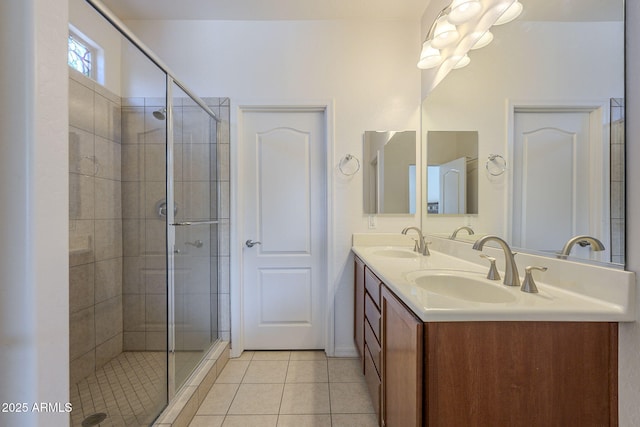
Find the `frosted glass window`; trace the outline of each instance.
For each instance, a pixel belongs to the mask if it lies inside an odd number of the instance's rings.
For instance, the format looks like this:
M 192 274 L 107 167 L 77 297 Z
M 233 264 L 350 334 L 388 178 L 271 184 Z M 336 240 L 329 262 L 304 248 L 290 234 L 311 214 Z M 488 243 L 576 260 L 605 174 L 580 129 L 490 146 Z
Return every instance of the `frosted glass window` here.
M 72 34 L 70 34 L 68 38 L 68 65 L 88 77 L 93 77 L 92 70 L 93 72 L 93 60 L 94 56 L 93 51 L 90 46 L 82 41 Z

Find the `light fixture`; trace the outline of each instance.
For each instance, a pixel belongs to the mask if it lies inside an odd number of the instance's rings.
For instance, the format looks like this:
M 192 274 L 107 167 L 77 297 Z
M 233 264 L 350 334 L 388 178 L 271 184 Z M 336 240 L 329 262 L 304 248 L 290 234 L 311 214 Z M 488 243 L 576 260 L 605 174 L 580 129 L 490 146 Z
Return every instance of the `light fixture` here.
M 432 41 L 428 40 L 423 43 L 422 52 L 421 50 L 420 59 L 417 65 L 419 69 L 426 69 L 433 68 L 441 64 L 442 60 L 442 57 L 439 50 L 432 47 L 430 42 Z
M 432 41 L 431 46 L 437 49 L 443 48 L 458 40 L 459 34 L 455 26 L 448 21 L 448 16 L 443 14 L 436 22 L 435 28 Z
M 472 50 L 479 49 L 486 46 L 491 43 L 494 37 L 492 33 L 488 30 L 487 30 L 470 49 Z
M 466 54 L 464 56 L 456 58 L 452 58 L 453 61 L 457 60 L 453 66 L 452 65 L 452 69 L 459 69 L 464 67 L 468 65 L 471 61 L 470 57 Z
M 448 21 L 453 24 L 457 25 L 462 24 L 477 16 L 480 12 L 482 10 L 482 6 L 479 0 L 453 0 L 450 6 L 451 10 L 448 15 Z
M 523 12 L 523 7 L 519 0 L 449 0 L 447 6 L 440 10 L 431 25 L 423 42 L 417 67 L 423 70 L 428 70 L 430 90 L 440 83 L 452 69 L 460 69 L 470 64 L 471 60 L 468 54 L 471 50 L 479 49 L 491 43 L 494 37 L 490 30 L 491 26 L 507 23 L 517 18 Z
M 515 0 L 504 12 L 497 20 L 493 25 L 500 25 L 505 24 L 514 20 L 520 15 L 523 10 L 523 5 L 517 0 Z

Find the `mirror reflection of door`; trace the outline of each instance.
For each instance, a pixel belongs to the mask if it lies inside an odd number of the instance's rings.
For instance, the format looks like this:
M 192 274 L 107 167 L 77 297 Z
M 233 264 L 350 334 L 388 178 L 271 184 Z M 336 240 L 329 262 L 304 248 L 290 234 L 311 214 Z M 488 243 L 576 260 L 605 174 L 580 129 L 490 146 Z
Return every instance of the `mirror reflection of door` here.
M 601 129 L 593 124 L 602 122 L 598 109 L 538 109 L 532 110 L 516 110 L 514 121 L 513 207 L 512 241 L 514 247 L 523 247 L 551 253 L 558 252 L 571 237 L 581 234 L 591 235 L 603 241 L 608 242 L 608 228 L 601 226 L 607 214 L 597 207 L 607 206 L 605 184 L 601 178 L 605 163 Z M 599 259 L 607 254 L 592 251 L 587 247 L 576 246 L 572 250 L 571 257 Z
M 427 214 L 461 215 L 478 213 L 478 132 L 472 131 L 428 131 L 427 136 Z
M 466 158 L 462 157 L 443 164 L 439 168 L 439 180 L 440 184 L 438 213 L 443 214 L 464 214 L 466 211 L 466 174 Z

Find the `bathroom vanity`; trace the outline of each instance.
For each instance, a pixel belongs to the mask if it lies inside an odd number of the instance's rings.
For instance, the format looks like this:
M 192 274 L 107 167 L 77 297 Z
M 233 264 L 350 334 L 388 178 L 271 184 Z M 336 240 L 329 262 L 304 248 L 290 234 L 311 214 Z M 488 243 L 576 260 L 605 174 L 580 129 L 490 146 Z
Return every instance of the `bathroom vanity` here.
M 569 282 L 559 279 L 558 288 L 540 280 L 540 294 L 528 294 L 484 279 L 488 266 L 472 263 L 463 258 L 479 254 L 467 253 L 469 245 L 454 247 L 459 258 L 434 250 L 429 258 L 414 254 L 409 246 L 358 246 L 354 235 L 355 271 L 355 339 L 369 391 L 381 426 L 394 427 L 423 426 L 617 426 L 617 377 L 618 321 L 633 320 L 632 309 L 621 301 L 599 301 L 591 295 L 577 294 Z M 414 278 L 442 276 L 456 286 L 456 271 L 462 276 L 479 277 L 473 284 L 495 287 L 501 291 L 467 298 L 433 288 Z M 617 274 L 616 282 L 603 282 L 599 285 L 625 288 L 628 296 L 633 296 L 633 272 L 592 272 L 592 274 Z M 499 258 L 497 250 L 490 248 L 486 250 Z M 568 265 L 569 269 L 594 267 Z M 442 242 L 441 249 L 454 243 Z

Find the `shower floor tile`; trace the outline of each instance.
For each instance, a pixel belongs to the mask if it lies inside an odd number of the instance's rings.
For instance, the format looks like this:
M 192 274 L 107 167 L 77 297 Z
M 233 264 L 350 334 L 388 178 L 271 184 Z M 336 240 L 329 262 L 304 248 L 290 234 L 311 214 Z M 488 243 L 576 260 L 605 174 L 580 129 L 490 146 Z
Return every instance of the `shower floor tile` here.
M 160 412 L 164 406 L 167 392 L 166 377 L 166 352 L 123 352 L 92 375 L 71 386 L 70 395 L 73 409 L 71 413 L 71 427 L 81 426 L 84 419 L 94 414 L 105 413 L 108 417 L 98 425 L 102 427 L 148 426 Z

